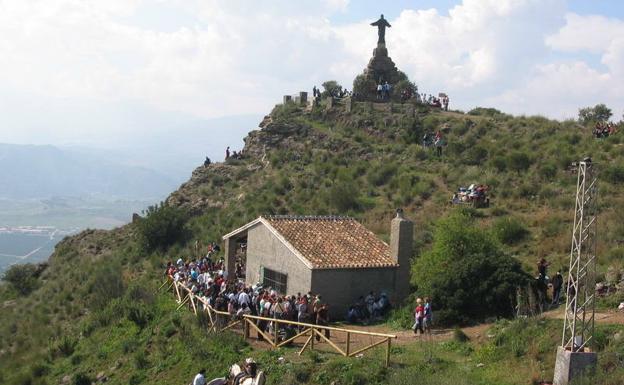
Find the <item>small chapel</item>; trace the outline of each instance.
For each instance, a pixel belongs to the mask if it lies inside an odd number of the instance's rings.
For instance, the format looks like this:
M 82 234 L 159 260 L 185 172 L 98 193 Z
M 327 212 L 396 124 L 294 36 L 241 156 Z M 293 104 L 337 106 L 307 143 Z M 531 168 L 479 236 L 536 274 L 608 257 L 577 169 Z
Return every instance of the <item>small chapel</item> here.
M 270 287 L 282 294 L 312 293 L 321 295 L 330 306 L 331 315 L 342 315 L 357 298 L 370 292 L 386 293 L 391 302 L 398 303 L 409 294 L 410 261 L 413 251 L 413 222 L 404 217 L 403 211 L 399 209 L 390 224 L 390 244 L 386 243 L 353 218 L 340 216 L 262 216 L 223 236 L 228 274 L 233 274 L 236 259 L 244 259 L 246 285 L 260 284 L 264 287 Z

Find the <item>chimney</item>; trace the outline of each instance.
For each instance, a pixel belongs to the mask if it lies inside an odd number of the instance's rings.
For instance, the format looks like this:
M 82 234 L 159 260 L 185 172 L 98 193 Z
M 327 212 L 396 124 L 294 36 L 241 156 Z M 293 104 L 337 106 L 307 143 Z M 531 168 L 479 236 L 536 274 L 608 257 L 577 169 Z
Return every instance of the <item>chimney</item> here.
M 404 301 L 409 294 L 410 271 L 411 269 L 410 263 L 413 252 L 413 235 L 414 227 L 413 222 L 404 217 L 403 210 L 399 208 L 396 211 L 396 216 L 391 222 L 390 249 L 390 255 L 399 266 L 396 271 L 394 289 L 394 303 L 398 304 Z

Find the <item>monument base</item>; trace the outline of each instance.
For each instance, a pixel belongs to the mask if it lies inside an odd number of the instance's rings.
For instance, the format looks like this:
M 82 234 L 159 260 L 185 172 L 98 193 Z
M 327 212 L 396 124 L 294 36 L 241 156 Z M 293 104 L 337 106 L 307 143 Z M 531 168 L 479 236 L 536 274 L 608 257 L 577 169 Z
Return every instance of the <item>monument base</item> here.
M 559 346 L 557 351 L 553 385 L 570 385 L 574 379 L 583 377 L 585 375 L 592 374 L 595 370 L 597 362 L 597 354 L 594 352 L 572 352 Z

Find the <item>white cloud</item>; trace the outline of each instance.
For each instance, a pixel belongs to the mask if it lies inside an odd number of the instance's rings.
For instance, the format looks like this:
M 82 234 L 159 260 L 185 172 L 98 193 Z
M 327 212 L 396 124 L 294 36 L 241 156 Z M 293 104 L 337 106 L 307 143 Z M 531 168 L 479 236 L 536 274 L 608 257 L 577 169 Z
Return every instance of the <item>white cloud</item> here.
M 581 16 L 570 12 L 566 17 L 566 24 L 555 33 L 546 37 L 545 42 L 552 50 L 575 54 L 588 53 L 598 55 L 604 68 L 594 69 L 587 61 L 577 60 L 560 61 L 543 65 L 536 65 L 524 86 L 504 91 L 499 98 L 490 99 L 491 103 L 499 101 L 508 111 L 516 113 L 530 112 L 558 117 L 575 118 L 578 108 L 604 102 L 614 110 L 614 117 L 617 121 L 622 117 L 624 94 L 624 90 L 619 85 L 624 84 L 624 21 L 595 15 Z
M 80 101 L 111 103 L 139 103 L 164 111 L 176 111 L 200 117 L 209 117 L 248 113 L 265 113 L 286 93 L 293 93 L 334 77 L 350 88 L 352 79 L 365 68 L 375 45 L 376 35 L 374 28 L 368 25 L 377 14 L 371 11 L 371 19 L 336 26 L 329 21 L 336 12 L 348 12 L 349 0 L 296 1 L 284 0 L 261 2 L 246 0 L 115 0 L 99 1 L 61 0 L 0 0 L 0 93 L 6 100 L 12 90 L 31 99 L 34 106 L 49 100 L 70 105 Z M 468 108 L 485 104 L 517 113 L 544 113 L 557 117 L 574 115 L 578 107 L 590 104 L 601 96 L 605 102 L 615 104 L 622 96 L 613 84 L 624 84 L 624 29 L 622 20 L 567 14 L 565 0 L 465 0 L 445 13 L 437 10 L 404 10 L 394 21 L 386 36 L 390 53 L 399 68 L 404 71 L 426 92 L 448 91 L 453 107 Z M 581 57 L 557 59 L 556 52 L 599 54 L 604 68 L 595 69 Z M 4 127 L 30 117 L 7 111 Z M 57 127 L 60 134 L 80 135 L 81 126 Z M 7 140 L 7 128 L 0 128 L 0 141 Z M 545 103 L 555 100 L 557 108 L 544 108 Z M 611 90 L 595 90 L 611 85 Z

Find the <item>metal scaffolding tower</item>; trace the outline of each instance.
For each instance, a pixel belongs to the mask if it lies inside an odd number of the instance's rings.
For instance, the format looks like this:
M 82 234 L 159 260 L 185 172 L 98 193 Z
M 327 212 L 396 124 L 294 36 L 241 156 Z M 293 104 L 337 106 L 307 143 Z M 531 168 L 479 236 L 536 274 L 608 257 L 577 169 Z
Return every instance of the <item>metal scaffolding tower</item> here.
M 594 333 L 595 305 L 596 246 L 597 189 L 593 163 L 589 157 L 578 163 L 578 174 L 574 224 L 573 229 L 566 300 L 565 316 L 562 341 L 562 349 L 572 352 L 584 352 L 592 340 Z

